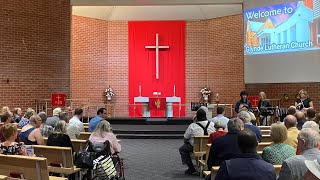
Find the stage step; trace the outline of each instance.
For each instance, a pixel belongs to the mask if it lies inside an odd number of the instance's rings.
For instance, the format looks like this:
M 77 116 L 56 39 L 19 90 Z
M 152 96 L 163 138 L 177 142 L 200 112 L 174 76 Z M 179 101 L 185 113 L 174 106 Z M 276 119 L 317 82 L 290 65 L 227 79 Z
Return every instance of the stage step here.
M 183 139 L 183 134 L 117 134 L 117 138 L 120 139 Z
M 119 130 L 116 129 L 112 131 L 116 134 L 120 134 L 118 135 L 123 134 L 178 134 L 183 135 L 185 132 L 185 130 L 178 130 L 174 131 L 170 130 Z

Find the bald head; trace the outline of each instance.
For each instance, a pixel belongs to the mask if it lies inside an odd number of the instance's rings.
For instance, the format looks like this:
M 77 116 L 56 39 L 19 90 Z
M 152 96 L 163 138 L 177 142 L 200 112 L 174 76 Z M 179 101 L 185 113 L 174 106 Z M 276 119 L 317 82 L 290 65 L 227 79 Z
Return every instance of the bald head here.
M 298 112 L 297 111 L 295 115 L 297 119 L 297 121 L 305 121 L 305 114 L 303 112 L 299 111 Z
M 297 120 L 295 116 L 291 115 L 287 115 L 284 120 L 284 124 L 287 128 L 288 129 L 292 127 L 296 127 L 297 123 Z

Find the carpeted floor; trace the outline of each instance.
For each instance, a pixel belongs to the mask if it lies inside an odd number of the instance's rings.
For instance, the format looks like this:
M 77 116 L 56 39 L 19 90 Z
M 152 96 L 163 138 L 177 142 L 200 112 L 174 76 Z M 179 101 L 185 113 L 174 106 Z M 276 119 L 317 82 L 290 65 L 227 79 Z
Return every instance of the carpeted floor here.
M 188 168 L 182 165 L 180 155 L 178 150 L 184 141 L 180 139 L 122 139 L 121 142 L 122 148 L 121 157 L 124 158 L 125 174 L 126 180 L 188 180 L 192 180 L 199 179 L 199 176 L 189 176 L 184 174 L 184 170 Z

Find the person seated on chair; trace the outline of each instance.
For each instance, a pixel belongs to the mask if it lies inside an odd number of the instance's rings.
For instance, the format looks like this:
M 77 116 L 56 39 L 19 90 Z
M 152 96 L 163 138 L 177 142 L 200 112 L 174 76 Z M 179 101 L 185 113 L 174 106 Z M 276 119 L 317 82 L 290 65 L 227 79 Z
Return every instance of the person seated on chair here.
M 297 155 L 289 158 L 284 161 L 281 167 L 281 169 L 279 175 L 278 180 L 302 180 L 304 175 L 308 170 L 307 166 L 305 164 L 305 160 L 315 160 L 320 161 L 320 152 L 318 148 L 318 144 L 320 139 L 319 134 L 320 133 L 310 128 L 304 128 L 306 129 L 302 129 L 298 136 L 298 148 L 301 153 L 301 155 Z
M 11 122 L 13 118 L 10 114 L 9 112 L 3 112 L 5 113 L 1 114 L 1 123 L 3 123 L 5 125 L 11 123 Z M 4 132 L 3 134 L 4 128 L 2 127 L 0 127 L 0 142 L 4 142 L 5 141 Z
M 284 160 L 295 155 L 295 149 L 291 146 L 287 144 L 283 143 L 287 138 L 288 134 L 287 133 L 287 128 L 281 123 L 275 123 L 271 125 L 270 132 L 270 136 L 272 141 L 271 145 L 266 147 L 263 149 L 262 158 L 267 162 L 273 164 L 282 164 Z
M 22 143 L 17 143 L 16 141 L 18 134 L 17 130 L 17 126 L 15 124 L 9 123 L 10 124 L 5 124 L 3 127 L 4 132 L 3 130 L 5 141 L 0 144 L 0 152 L 1 154 L 10 155 L 27 155 L 27 153 L 25 149 L 24 148 Z
M 62 110 L 59 106 L 57 109 L 56 107 L 53 111 L 53 115 L 52 117 L 48 117 L 46 121 L 46 124 L 53 127 L 54 129 L 57 123 L 60 119 L 59 120 L 59 115 L 62 111 Z
M 230 119 L 224 116 L 225 114 L 225 108 L 222 106 L 218 106 L 217 109 L 217 116 L 216 116 L 210 120 L 211 122 L 215 123 L 217 123 L 215 122 L 219 120 L 223 122 L 226 128 L 227 131 L 227 125 L 229 120 Z
M 258 142 L 261 142 L 262 136 L 260 128 L 256 127 L 258 126 L 253 125 L 251 121 L 252 119 L 251 115 L 249 115 L 251 114 L 245 111 L 242 111 L 238 113 L 237 117 L 242 120 L 244 124 L 244 128 L 246 129 L 250 129 L 251 130 L 256 134 Z
M 227 131 L 225 131 L 226 126 L 225 126 L 224 122 L 220 121 L 222 120 L 217 120 L 218 121 L 215 121 L 214 125 L 215 129 L 215 132 L 211 133 L 209 137 L 208 142 L 209 144 L 213 144 L 211 143 L 217 138 L 223 136 L 227 134 Z
M 106 119 L 107 117 L 107 112 L 106 108 L 100 108 L 99 110 L 98 108 L 97 115 L 95 117 L 90 120 L 89 125 L 89 132 L 93 132 L 96 127 L 98 123 Z
M 248 93 L 245 91 L 241 91 L 240 95 L 241 99 L 236 103 L 235 108 L 235 110 L 238 114 L 240 111 L 240 105 L 245 106 L 243 107 L 248 107 L 246 108 L 250 111 L 252 110 L 252 106 L 250 100 L 248 98 Z
M 296 99 L 295 104 L 295 108 L 296 106 L 297 110 L 305 112 L 309 107 L 313 108 L 313 102 L 309 97 L 306 91 L 307 90 L 301 89 L 303 90 L 300 90 L 298 95 L 298 99 Z
M 27 145 L 45 145 L 45 143 L 41 134 L 41 132 L 39 128 L 40 127 L 42 123 L 41 119 L 38 115 L 34 115 L 29 118 L 30 123 L 24 126 L 21 130 L 19 135 L 20 141 Z
M 297 120 L 295 116 L 291 115 L 287 115 L 284 120 L 284 124 L 286 127 L 288 132 L 288 136 L 286 140 L 283 142 L 285 143 L 289 145 L 290 145 L 296 149 L 297 147 L 298 140 L 297 139 L 298 135 L 300 131 L 298 130 L 296 126 L 297 126 Z
M 185 174 L 189 174 L 191 175 L 196 173 L 196 170 L 192 162 L 190 153 L 191 154 L 193 152 L 194 136 L 208 135 L 215 131 L 214 124 L 207 119 L 205 108 L 207 107 L 201 107 L 197 110 L 196 114 L 196 118 L 194 118 L 196 122 L 190 124 L 185 132 L 184 137 L 184 144 L 179 148 L 179 152 L 181 156 L 182 162 L 183 164 L 188 166 L 188 168 L 185 172 Z
M 241 154 L 229 160 L 224 161 L 221 165 L 215 177 L 216 180 L 236 180 L 240 179 L 251 180 L 276 180 L 276 175 L 274 167 L 270 164 L 261 159 L 261 158 L 257 153 L 257 148 L 258 144 L 255 133 L 249 129 L 243 129 L 238 135 L 237 139 L 238 139 L 237 143 L 241 151 Z
M 213 165 L 214 166 L 220 166 L 221 163 L 225 160 L 227 160 L 240 153 L 241 153 L 239 148 L 237 144 L 237 137 L 240 131 L 244 129 L 244 125 L 242 121 L 238 118 L 234 118 L 229 120 L 228 125 L 228 133 L 224 136 L 217 138 L 212 144 L 207 161 L 208 170 L 209 169 L 211 169 Z
M 73 146 L 71 142 L 70 138 L 67 134 L 67 130 L 66 123 L 67 122 L 59 120 L 57 123 L 53 133 L 49 135 L 47 143 L 47 146 L 52 146 L 67 147 L 71 147 L 73 153 Z
M 89 138 L 89 141 L 93 143 L 105 143 L 103 142 L 109 141 L 110 146 L 110 150 L 111 154 L 113 154 L 121 152 L 121 146 L 118 141 L 115 135 L 112 133 L 110 123 L 107 121 L 103 121 L 105 120 L 101 121 L 100 121 L 92 133 Z
M 270 115 L 267 110 L 269 110 L 270 107 L 271 109 L 271 104 L 269 100 L 267 100 L 266 94 L 263 92 L 261 92 L 259 93 L 260 99 L 258 103 L 258 109 L 260 113 L 260 125 L 266 126 L 269 125 L 270 121 Z
M 304 123 L 307 121 L 305 117 L 305 113 L 301 111 L 297 111 L 299 112 L 296 112 L 295 116 L 297 120 L 297 126 L 298 130 L 301 130 Z
M 308 108 L 306 112 L 306 120 L 309 121 L 314 121 L 316 116 L 316 110 L 312 108 Z

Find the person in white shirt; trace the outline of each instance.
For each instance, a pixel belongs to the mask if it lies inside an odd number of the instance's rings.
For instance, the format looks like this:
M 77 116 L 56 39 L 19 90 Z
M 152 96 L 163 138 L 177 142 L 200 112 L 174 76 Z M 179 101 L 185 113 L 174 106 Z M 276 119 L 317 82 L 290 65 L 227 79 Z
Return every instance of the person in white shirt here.
M 71 124 L 69 123 L 70 121 L 69 113 L 67 112 L 62 112 L 61 114 L 60 112 L 59 118 L 67 123 L 66 126 L 66 133 L 70 138 L 71 139 L 76 139 L 80 136 L 80 132 L 78 128 L 75 124 Z
M 83 124 L 80 119 L 82 119 L 83 114 L 83 110 L 80 108 L 76 108 L 74 114 L 74 116 L 70 119 L 69 124 L 70 125 L 74 125 L 78 128 L 80 132 L 84 132 L 85 131 L 84 128 Z
M 203 108 L 199 108 L 196 114 L 195 122 L 190 124 L 186 131 L 184 135 L 184 144 L 179 148 L 180 156 L 181 154 L 182 163 L 187 165 L 189 168 L 185 172 L 185 174 L 192 174 L 196 173 L 196 171 L 192 162 L 190 154 L 193 152 L 194 136 L 208 135 L 215 131 L 214 124 L 208 120 L 206 116 L 206 112 Z
M 218 106 L 217 109 L 217 116 L 216 116 L 210 120 L 210 121 L 214 123 L 219 120 L 225 125 L 226 128 L 229 121 L 229 118 L 228 118 L 224 116 L 225 114 L 225 108 L 221 106 Z M 227 127 L 225 130 L 227 131 Z

